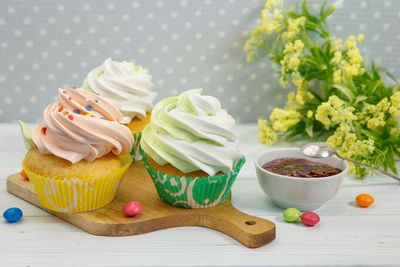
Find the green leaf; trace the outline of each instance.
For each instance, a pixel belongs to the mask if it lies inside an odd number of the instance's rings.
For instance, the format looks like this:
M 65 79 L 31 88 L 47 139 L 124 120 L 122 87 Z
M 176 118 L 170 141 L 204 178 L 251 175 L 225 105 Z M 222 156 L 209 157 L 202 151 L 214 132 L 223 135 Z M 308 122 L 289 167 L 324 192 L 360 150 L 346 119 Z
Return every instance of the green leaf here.
M 322 15 L 319 21 L 320 23 L 324 21 L 327 17 L 335 11 L 335 7 L 333 6 L 332 6 L 328 8 L 326 12 Z M 326 3 L 327 2 L 323 3 L 326 4 Z
M 25 146 L 28 149 L 26 150 L 30 150 L 36 148 L 36 146 L 34 142 L 32 140 L 32 132 L 33 132 L 31 128 L 23 122 L 20 120 L 18 120 L 23 138 Z
M 357 89 L 351 77 L 350 78 L 344 70 L 343 74 L 344 80 L 345 85 L 354 93 L 358 92 L 357 91 Z
M 305 130 L 307 132 L 308 136 L 312 138 L 313 136 L 313 124 L 314 120 L 313 119 L 309 119 L 306 121 L 306 125 Z
M 360 102 L 364 101 L 368 99 L 368 97 L 364 95 L 361 95 L 357 96 L 355 100 L 355 104 L 359 103 Z
M 354 93 L 348 88 L 342 85 L 337 84 L 333 85 L 333 86 L 342 93 L 348 98 L 350 102 L 353 102 L 355 97 Z
M 297 14 L 291 11 L 289 11 L 285 13 L 290 17 L 295 19 L 301 17 L 302 15 L 301 14 Z
M 386 156 L 387 165 L 391 171 L 395 173 L 396 174 L 397 174 L 397 170 L 395 165 L 394 156 L 392 149 L 392 146 L 388 146 L 388 152 Z

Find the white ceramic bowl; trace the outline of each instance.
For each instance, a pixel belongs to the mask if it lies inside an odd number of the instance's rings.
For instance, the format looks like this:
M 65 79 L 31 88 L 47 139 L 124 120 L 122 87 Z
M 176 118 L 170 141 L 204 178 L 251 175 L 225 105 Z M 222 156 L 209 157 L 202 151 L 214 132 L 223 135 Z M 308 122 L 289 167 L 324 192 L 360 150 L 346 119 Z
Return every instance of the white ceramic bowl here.
M 335 156 L 329 158 L 319 159 L 310 158 L 302 154 L 299 148 L 280 148 L 278 149 L 273 149 L 260 153 L 255 160 L 255 164 L 258 181 L 262 189 L 271 199 L 276 205 L 282 208 L 296 208 L 302 211 L 309 211 L 314 210 L 320 207 L 326 202 L 334 197 L 338 191 L 348 171 L 348 164 L 344 161 Z M 340 169 L 343 171 L 336 175 L 326 177 L 314 178 L 303 178 L 286 176 L 273 173 L 262 168 L 264 164 L 272 160 L 285 157 L 296 158 L 304 158 L 311 161 L 320 162 Z

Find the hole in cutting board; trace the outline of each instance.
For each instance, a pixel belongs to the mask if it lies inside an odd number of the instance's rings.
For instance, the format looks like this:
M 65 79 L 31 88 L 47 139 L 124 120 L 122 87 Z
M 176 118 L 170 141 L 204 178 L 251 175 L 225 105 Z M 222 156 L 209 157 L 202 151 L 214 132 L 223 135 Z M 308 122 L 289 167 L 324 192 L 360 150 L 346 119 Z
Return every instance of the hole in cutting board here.
M 257 223 L 254 221 L 246 221 L 245 224 L 250 225 L 254 225 Z

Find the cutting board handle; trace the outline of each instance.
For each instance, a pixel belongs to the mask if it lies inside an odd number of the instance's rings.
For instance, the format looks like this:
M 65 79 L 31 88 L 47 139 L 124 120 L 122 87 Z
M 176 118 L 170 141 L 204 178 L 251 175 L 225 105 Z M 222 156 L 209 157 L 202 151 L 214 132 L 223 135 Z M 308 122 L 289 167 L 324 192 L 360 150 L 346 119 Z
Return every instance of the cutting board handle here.
M 262 246 L 270 242 L 275 239 L 276 232 L 274 223 L 264 219 L 246 214 L 238 210 L 229 202 L 222 206 L 209 209 L 204 209 L 204 213 L 199 209 L 199 213 L 203 217 L 199 221 L 198 225 L 214 229 L 224 233 L 230 236 L 249 247 L 254 248 Z

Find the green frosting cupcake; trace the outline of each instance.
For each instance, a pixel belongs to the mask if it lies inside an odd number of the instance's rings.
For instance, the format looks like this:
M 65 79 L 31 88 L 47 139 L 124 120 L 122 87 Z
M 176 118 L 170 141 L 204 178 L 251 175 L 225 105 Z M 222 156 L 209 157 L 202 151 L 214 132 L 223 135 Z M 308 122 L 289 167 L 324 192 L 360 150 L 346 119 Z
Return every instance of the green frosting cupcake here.
M 180 96 L 167 98 L 161 101 L 154 107 L 150 123 L 143 131 L 141 144 L 144 164 L 153 180 L 160 198 L 171 205 L 184 208 L 199 208 L 212 207 L 221 203 L 228 197 L 231 187 L 245 161 L 244 157 L 238 150 L 239 145 L 236 137 L 232 130 L 235 123 L 233 118 L 222 109 L 219 101 L 214 97 L 201 95 L 202 89 L 194 89 L 184 92 Z M 151 168 L 147 163 L 148 156 L 160 165 L 170 164 L 182 172 L 187 173 L 200 170 L 209 175 L 205 177 L 183 177 L 167 175 Z

